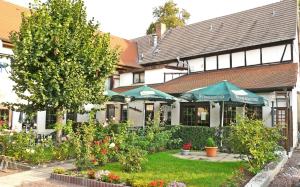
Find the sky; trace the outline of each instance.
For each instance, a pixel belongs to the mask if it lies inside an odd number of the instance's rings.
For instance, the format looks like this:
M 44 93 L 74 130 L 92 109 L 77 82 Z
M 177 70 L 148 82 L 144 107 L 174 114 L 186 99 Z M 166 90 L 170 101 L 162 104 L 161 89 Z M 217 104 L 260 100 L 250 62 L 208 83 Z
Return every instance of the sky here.
M 87 8 L 87 13 L 90 20 L 93 16 L 100 24 L 100 30 L 111 33 L 111 34 L 128 39 L 136 38 L 145 35 L 146 30 L 153 19 L 152 12 L 153 8 L 164 4 L 167 0 L 85 0 L 85 4 Z M 221 16 L 233 13 L 276 2 L 280 0 L 173 0 L 179 7 L 185 9 L 192 15 L 186 24 L 190 24 L 204 20 Z M 5 0 L 22 6 L 28 7 L 28 3 L 34 0 Z

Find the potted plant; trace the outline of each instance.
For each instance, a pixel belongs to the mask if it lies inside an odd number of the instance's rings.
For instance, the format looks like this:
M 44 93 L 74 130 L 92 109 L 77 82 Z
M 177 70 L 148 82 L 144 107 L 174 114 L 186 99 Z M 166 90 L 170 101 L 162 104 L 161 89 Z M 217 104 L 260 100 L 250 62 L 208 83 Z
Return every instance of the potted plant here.
M 190 152 L 192 145 L 191 143 L 185 143 L 187 144 L 183 144 L 182 149 L 182 155 L 189 155 L 190 153 Z
M 215 142 L 213 138 L 211 138 L 211 137 L 207 139 L 205 150 L 206 150 L 206 155 L 209 157 L 214 157 L 216 156 L 218 147 L 217 147 Z

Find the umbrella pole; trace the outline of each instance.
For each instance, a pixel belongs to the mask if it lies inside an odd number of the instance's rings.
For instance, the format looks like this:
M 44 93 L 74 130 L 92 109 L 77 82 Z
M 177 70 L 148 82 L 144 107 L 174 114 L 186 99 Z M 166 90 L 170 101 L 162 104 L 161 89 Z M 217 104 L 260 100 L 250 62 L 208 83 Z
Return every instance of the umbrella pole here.
M 145 128 L 146 118 L 146 112 L 145 99 L 143 102 L 143 109 L 144 107 L 143 112 L 143 119 L 144 117 L 143 122 L 143 130 Z
M 220 138 L 220 147 L 222 147 L 223 132 L 224 118 L 224 101 L 222 101 L 222 112 L 221 123 Z

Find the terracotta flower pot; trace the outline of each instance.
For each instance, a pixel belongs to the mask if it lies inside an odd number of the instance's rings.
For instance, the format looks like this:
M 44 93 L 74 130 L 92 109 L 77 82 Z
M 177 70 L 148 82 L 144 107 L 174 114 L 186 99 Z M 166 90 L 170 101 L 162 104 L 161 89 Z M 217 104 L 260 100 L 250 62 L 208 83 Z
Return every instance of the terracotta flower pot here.
M 210 157 L 215 157 L 217 155 L 217 151 L 218 147 L 205 147 L 206 153 L 207 156 Z

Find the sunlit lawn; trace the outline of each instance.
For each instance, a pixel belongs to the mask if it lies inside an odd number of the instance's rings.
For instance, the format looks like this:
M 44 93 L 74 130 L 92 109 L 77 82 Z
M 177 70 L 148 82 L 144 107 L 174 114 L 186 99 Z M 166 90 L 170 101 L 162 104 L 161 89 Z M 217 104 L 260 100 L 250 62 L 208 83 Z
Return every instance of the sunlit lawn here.
M 121 169 L 120 164 L 116 163 L 112 163 L 107 165 L 101 169 L 109 170 L 121 176 L 122 179 L 130 178 L 134 178 L 144 182 L 148 183 L 153 180 L 161 179 L 165 181 L 169 182 L 174 180 L 184 182 L 188 187 L 211 186 L 220 186 L 228 178 L 232 176 L 232 172 L 240 167 L 244 163 L 240 162 L 213 162 L 198 160 L 189 160 L 177 158 L 171 155 L 175 152 L 173 151 L 169 152 L 164 152 L 148 155 L 148 162 L 143 164 L 143 171 L 139 173 L 132 173 L 130 174 L 122 172 Z

